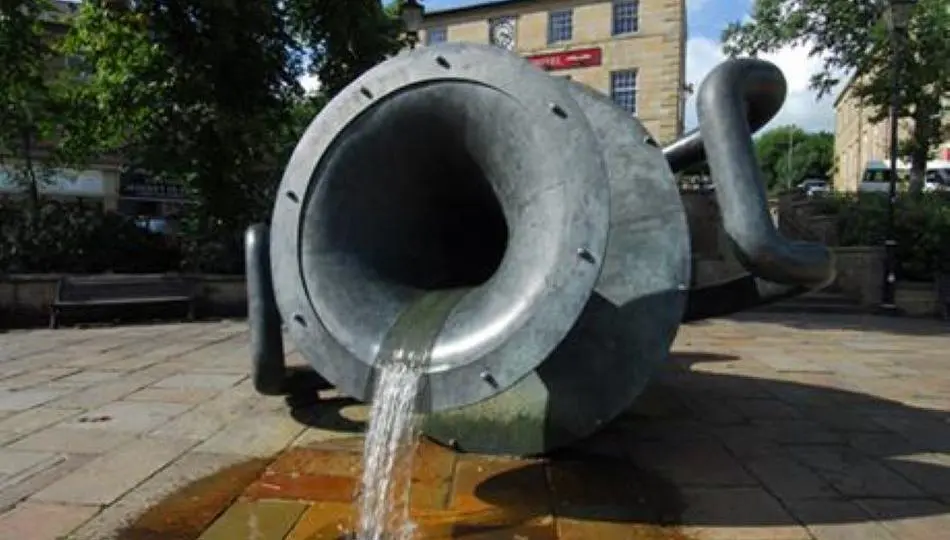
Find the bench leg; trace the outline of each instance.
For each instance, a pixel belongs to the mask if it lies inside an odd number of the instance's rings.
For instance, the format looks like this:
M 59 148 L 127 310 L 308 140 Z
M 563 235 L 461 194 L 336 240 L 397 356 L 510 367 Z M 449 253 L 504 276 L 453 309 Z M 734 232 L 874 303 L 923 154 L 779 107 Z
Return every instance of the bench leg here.
M 58 320 L 58 309 L 52 308 L 50 313 L 49 320 L 49 329 L 57 329 L 59 321 Z
M 189 303 L 187 315 L 187 320 L 192 323 L 195 319 L 195 303 L 193 302 Z

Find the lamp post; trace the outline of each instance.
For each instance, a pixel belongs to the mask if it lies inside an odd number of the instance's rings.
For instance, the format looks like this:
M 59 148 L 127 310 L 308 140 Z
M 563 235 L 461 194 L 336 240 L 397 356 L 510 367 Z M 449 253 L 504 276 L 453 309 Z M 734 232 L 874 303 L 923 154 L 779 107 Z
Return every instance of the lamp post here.
M 410 50 L 414 49 L 419 40 L 419 31 L 423 22 L 424 12 L 424 7 L 416 0 L 404 0 L 400 8 L 400 16 L 406 29 Z
M 886 0 L 884 15 L 892 47 L 891 64 L 890 149 L 890 170 L 887 229 L 885 244 L 885 263 L 882 290 L 881 310 L 893 314 L 897 312 L 896 299 L 896 256 L 897 242 L 894 237 L 895 207 L 897 196 L 898 125 L 901 103 L 899 74 L 902 52 L 901 48 L 904 35 L 907 31 L 913 10 L 917 0 Z

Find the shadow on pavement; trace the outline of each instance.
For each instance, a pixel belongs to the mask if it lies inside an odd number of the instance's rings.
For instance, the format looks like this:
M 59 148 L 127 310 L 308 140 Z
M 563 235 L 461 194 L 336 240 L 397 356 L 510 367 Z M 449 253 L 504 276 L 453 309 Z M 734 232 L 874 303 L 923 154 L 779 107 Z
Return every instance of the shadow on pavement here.
M 348 418 L 341 413 L 348 407 L 362 404 L 354 399 L 343 397 L 320 397 L 320 391 L 333 389 L 329 383 L 309 367 L 303 366 L 289 366 L 287 383 L 288 389 L 288 394 L 285 400 L 290 414 L 296 421 L 309 427 L 342 432 L 360 433 L 364 431 L 367 423 Z
M 769 527 L 856 523 L 950 514 L 950 413 L 915 407 L 865 394 L 792 382 L 696 371 L 697 363 L 736 361 L 736 357 L 712 354 L 675 354 L 666 370 L 638 400 L 634 409 L 588 440 L 554 454 L 549 461 L 532 463 L 495 475 L 477 486 L 475 496 L 491 504 L 528 511 L 527 478 L 543 472 L 553 496 L 553 511 L 560 519 L 608 521 L 650 525 L 678 524 L 688 527 Z
M 761 311 L 750 311 L 729 316 L 729 319 L 742 322 L 758 322 L 784 325 L 796 329 L 813 330 L 817 329 L 836 330 L 853 330 L 913 336 L 950 336 L 950 321 L 944 321 L 934 318 L 923 318 L 899 316 L 894 317 L 870 314 L 827 314 L 805 313 L 788 313 Z M 688 324 L 703 324 L 703 320 L 698 322 Z

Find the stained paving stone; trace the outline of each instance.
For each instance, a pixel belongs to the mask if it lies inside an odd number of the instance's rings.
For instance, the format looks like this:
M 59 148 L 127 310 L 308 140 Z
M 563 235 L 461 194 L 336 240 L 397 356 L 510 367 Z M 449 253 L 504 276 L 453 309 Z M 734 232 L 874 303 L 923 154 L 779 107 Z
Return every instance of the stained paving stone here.
M 870 514 L 854 503 L 844 500 L 822 499 L 811 499 L 809 500 L 793 500 L 786 502 L 786 507 L 794 517 L 801 522 L 816 540 L 899 540 L 889 530 L 879 523 L 874 521 Z
M 810 536 L 806 529 L 799 524 L 776 499 L 762 488 L 689 488 L 682 492 L 685 508 L 681 516 L 683 531 L 692 536 L 705 540 L 810 540 Z
M 545 470 L 542 463 L 523 460 L 493 459 L 472 459 L 463 458 L 456 463 L 455 478 L 448 508 L 455 511 L 476 512 L 495 509 L 500 506 L 505 506 L 506 511 L 518 514 L 543 515 L 552 514 L 553 502 L 548 489 Z
M 22 372 L 17 375 L 0 379 L 0 390 L 21 390 L 32 386 L 57 380 L 81 371 L 79 368 L 48 368 L 46 369 L 39 369 Z
M 109 451 L 132 440 L 136 435 L 129 433 L 113 432 L 98 430 L 73 429 L 68 427 L 52 427 L 37 432 L 23 438 L 8 447 L 13 450 L 52 452 L 68 449 L 70 453 L 83 454 L 101 454 Z
M 267 464 L 267 460 L 247 460 L 243 457 L 189 452 L 124 495 L 70 535 L 67 540 L 194 540 L 231 504 L 253 479 L 257 478 Z
M 171 376 L 152 385 L 156 388 L 191 389 L 197 388 L 200 389 L 217 389 L 221 390 L 234 386 L 247 376 L 245 372 L 240 375 L 210 374 L 180 374 Z
M 127 375 L 115 381 L 93 385 L 87 388 L 66 395 L 46 404 L 46 406 L 56 408 L 77 408 L 92 409 L 104 406 L 136 391 L 148 385 L 161 377 L 160 375 L 142 371 Z
M 724 449 L 722 445 L 714 441 L 701 441 L 690 444 L 678 444 L 667 441 L 645 441 L 632 444 L 630 451 L 634 462 L 640 467 L 655 471 L 679 486 L 751 486 L 756 484 L 755 480 L 744 470 L 737 460 Z
M 58 454 L 52 458 L 21 474 L 0 479 L 0 511 L 5 511 L 61 478 L 70 474 L 90 461 L 92 457 L 78 454 Z
M 105 505 L 112 503 L 128 491 L 184 453 L 193 443 L 170 440 L 138 439 L 100 456 L 36 493 L 31 499 L 36 501 L 78 504 Z
M 103 430 L 133 433 L 145 433 L 165 423 L 170 419 L 187 411 L 191 406 L 177 403 L 143 402 L 119 401 L 102 407 L 94 409 L 60 425 L 73 429 Z
M 215 389 L 191 388 L 177 388 L 155 387 L 154 386 L 141 389 L 124 397 L 122 401 L 133 401 L 156 402 L 194 405 L 205 402 L 216 396 L 220 391 Z
M 950 496 L 950 453 L 918 453 L 910 455 L 895 455 L 884 462 L 886 466 L 911 482 L 927 494 L 937 497 Z
M 262 457 L 271 455 L 287 447 L 305 428 L 287 414 L 258 414 L 238 419 L 200 445 L 196 450 L 202 452 L 235 454 L 253 457 Z
M 286 540 L 338 540 L 345 534 L 354 530 L 355 526 L 355 512 L 354 507 L 351 503 L 331 502 L 315 502 L 304 512 L 286 538 Z
M 225 392 L 220 393 L 210 400 L 199 405 L 150 432 L 151 437 L 167 437 L 205 442 L 229 424 L 247 415 L 253 405 L 250 391 L 240 385 Z
M 33 390 L 27 389 L 25 390 L 0 390 L 0 410 L 22 411 L 51 401 L 68 393 L 68 390 L 56 389 Z
M 769 492 L 785 502 L 804 499 L 831 498 L 838 496 L 837 492 L 824 480 L 809 469 L 789 458 L 778 455 L 753 457 L 743 462 L 744 467 L 750 471 L 752 475 L 756 477 Z
M 12 476 L 17 475 L 55 457 L 56 453 L 32 452 L 4 449 L 0 449 L 0 475 L 5 476 Z
M 24 503 L 5 513 L 0 516 L 0 530 L 5 538 L 20 540 L 59 540 L 83 523 L 89 519 L 99 511 L 99 507 L 93 506 L 62 505 L 52 504 Z
M 62 385 L 70 385 L 85 386 L 93 384 L 116 380 L 120 375 L 119 373 L 108 371 L 84 370 L 68 376 L 58 378 L 55 382 Z
M 306 504 L 286 501 L 261 501 L 253 504 L 244 502 L 240 502 L 231 507 L 200 536 L 198 540 L 229 540 L 249 538 L 274 539 L 282 538 L 289 533 L 307 507 Z
M 854 502 L 867 511 L 898 538 L 902 540 L 930 540 L 938 538 L 945 538 L 950 530 L 950 506 L 931 500 L 917 500 L 859 499 Z
M 0 445 L 5 445 L 24 436 L 82 413 L 82 409 L 61 409 L 40 407 L 25 411 L 14 413 L 0 421 Z
M 904 323 L 887 336 L 889 321 L 822 316 L 750 319 L 718 320 L 682 327 L 671 363 L 635 408 L 578 448 L 575 461 L 558 458 L 546 462 L 488 459 L 475 456 L 431 455 L 414 460 L 443 471 L 415 467 L 411 474 L 414 518 L 427 538 L 547 538 L 549 534 L 577 538 L 733 538 L 911 538 L 947 528 L 940 518 L 950 514 L 950 494 L 942 494 L 950 403 L 950 370 L 941 353 L 950 347 L 950 333 L 908 337 L 898 333 L 927 322 Z M 352 516 L 355 474 L 343 475 L 330 458 L 315 461 L 279 459 L 264 472 L 266 461 L 286 447 L 347 455 L 340 462 L 354 464 L 362 449 L 362 419 L 348 416 L 328 428 L 330 395 L 297 416 L 315 428 L 292 422 L 284 400 L 256 396 L 246 377 L 246 334 L 243 323 L 75 331 L 82 339 L 67 337 L 73 330 L 21 334 L 55 340 L 44 351 L 22 339 L 19 349 L 33 353 L 0 365 L 0 390 L 11 380 L 25 391 L 72 390 L 26 411 L 0 409 L 0 444 L 11 450 L 54 454 L 33 468 L 0 480 L 0 501 L 7 509 L 91 463 L 95 455 L 61 454 L 56 440 L 77 414 L 85 416 L 118 401 L 192 407 L 145 431 L 157 446 L 170 441 L 201 445 L 211 453 L 188 452 L 138 482 L 71 535 L 69 540 L 193 540 L 241 493 L 245 504 L 272 504 L 270 497 L 313 503 L 289 538 L 318 538 L 313 531 L 339 535 L 334 523 L 303 527 L 321 515 Z M 197 480 L 213 483 L 220 468 L 251 463 L 258 471 L 218 483 L 227 494 L 209 498 L 192 520 L 184 509 L 201 494 L 185 484 Z M 59 382 L 79 369 L 120 374 L 117 379 L 74 383 Z M 47 409 L 65 411 L 17 430 L 3 428 Z M 274 476 L 297 491 L 293 500 L 289 490 L 252 492 Z M 83 428 L 82 433 L 138 436 L 141 432 Z M 74 452 L 99 450 L 91 439 L 73 445 Z M 306 484 L 323 475 L 348 482 Z M 890 501 L 872 513 L 868 502 Z M 803 360 L 811 364 L 803 372 L 791 364 Z M 864 349 L 847 346 L 854 341 L 872 344 Z M 763 354 L 787 366 L 768 365 Z M 335 501 L 314 502 L 321 492 Z M 131 443 L 122 442 L 99 459 Z M 164 328 L 163 338 L 147 337 Z M 154 350 L 141 342 L 151 338 Z
M 839 492 L 848 497 L 925 497 L 924 493 L 905 479 L 879 462 L 848 449 L 819 448 L 815 447 L 791 448 L 789 453 L 792 458 L 813 470 Z

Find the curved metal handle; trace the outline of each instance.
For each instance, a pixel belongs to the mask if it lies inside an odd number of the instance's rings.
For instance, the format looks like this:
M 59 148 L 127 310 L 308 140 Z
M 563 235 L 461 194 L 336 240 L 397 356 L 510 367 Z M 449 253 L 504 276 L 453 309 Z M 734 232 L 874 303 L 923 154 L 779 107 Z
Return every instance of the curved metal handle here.
M 733 244 L 740 262 L 753 276 L 779 284 L 821 288 L 834 279 L 833 255 L 821 244 L 788 241 L 775 228 L 769 213 L 762 175 L 755 156 L 752 132 L 768 122 L 780 109 L 786 95 L 786 82 L 780 70 L 771 63 L 755 59 L 733 59 L 720 64 L 708 75 L 699 88 L 697 102 L 700 127 L 663 150 L 674 172 L 706 160 L 709 164 L 725 229 Z

